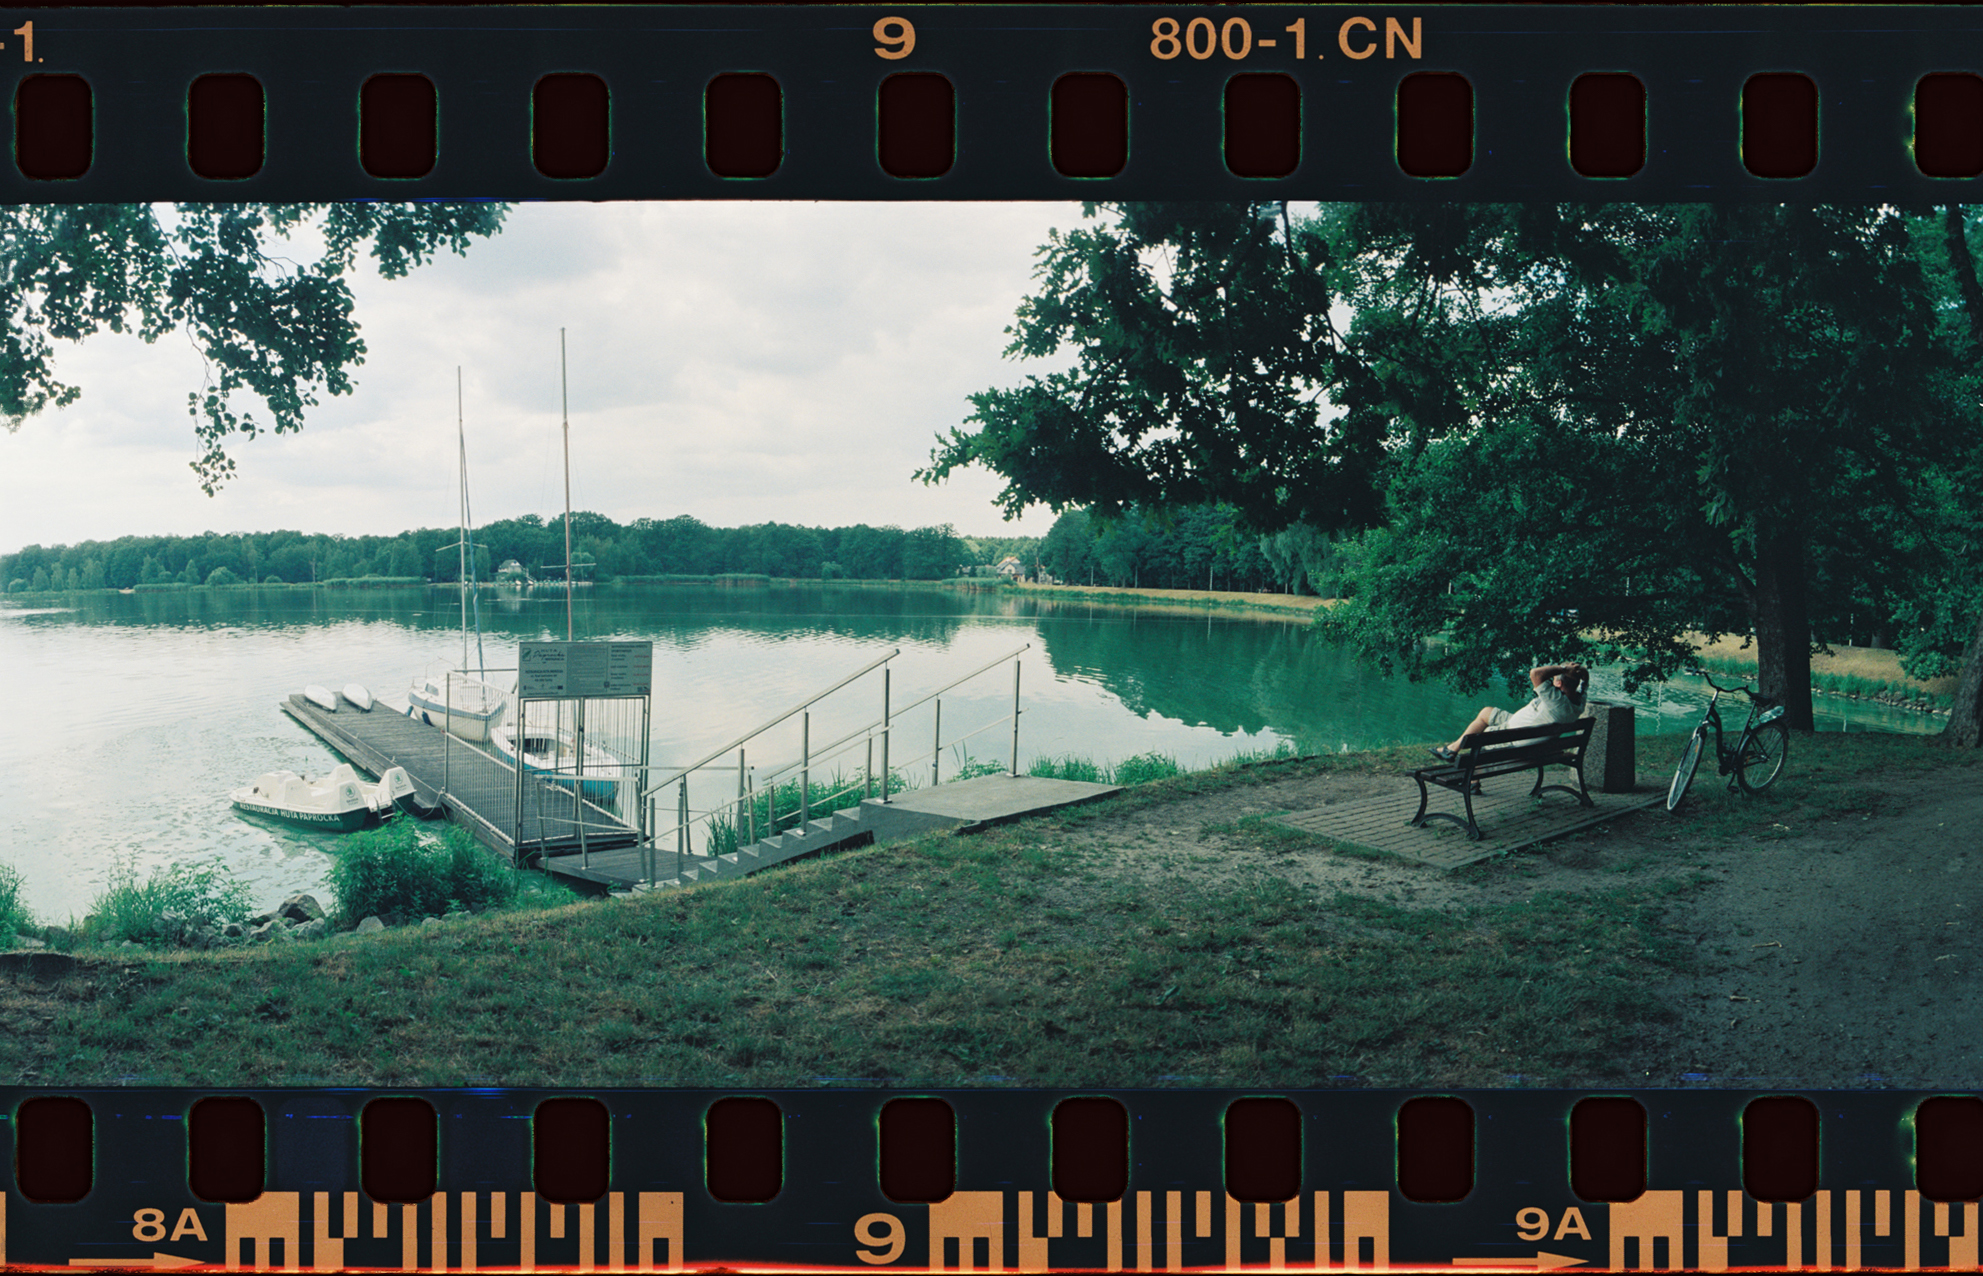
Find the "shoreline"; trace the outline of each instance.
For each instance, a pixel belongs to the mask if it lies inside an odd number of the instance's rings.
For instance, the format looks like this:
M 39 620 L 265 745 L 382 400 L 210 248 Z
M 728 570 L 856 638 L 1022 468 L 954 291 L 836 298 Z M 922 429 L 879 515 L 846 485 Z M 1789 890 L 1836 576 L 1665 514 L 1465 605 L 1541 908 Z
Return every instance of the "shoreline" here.
M 811 1088 L 824 1076 L 864 1076 L 891 1087 L 972 1084 L 987 1050 L 1019 1085 L 1586 1085 L 1736 1068 L 1743 1043 L 1688 990 L 1763 980 L 1761 963 L 1812 950 L 1823 928 L 1785 934 L 1782 948 L 1730 942 L 1731 918 L 1754 918 L 1760 880 L 1782 885 L 1787 862 L 1822 866 L 1836 899 L 1855 899 L 1851 873 L 1894 879 L 1883 855 L 1831 856 L 1870 836 L 1932 852 L 1932 830 L 1954 812 L 1882 797 L 1895 789 L 1974 804 L 1978 758 L 1899 737 L 1837 735 L 1800 745 L 1791 779 L 1754 798 L 1704 785 L 1677 815 L 1633 814 L 1543 847 L 1450 872 L 1336 845 L 1273 824 L 1275 813 L 1397 788 L 1418 757 L 1411 748 L 1255 761 L 1138 784 L 1103 802 L 964 836 L 947 833 L 843 852 L 681 891 L 453 917 L 357 935 L 199 951 L 85 946 L 0 962 L 22 1030 L 0 1041 L 0 1059 L 20 1076 L 60 1069 L 75 1083 L 237 1084 L 249 1076 L 300 1084 L 628 1083 L 637 1079 Z M 1778 976 L 1807 986 L 1786 1013 L 1853 987 L 1819 987 L 1822 967 L 1785 965 Z M 513 1022 L 554 988 L 548 1031 L 518 1041 Z M 1036 1005 L 1014 988 L 1053 988 L 1055 1032 L 1041 1033 Z M 622 958 L 636 947 L 665 969 L 627 984 Z M 1855 1065 L 1811 1027 L 1813 1060 Z M 1566 991 L 1548 1014 L 1526 990 L 1535 982 Z M 1672 765 L 1670 747 L 1641 759 L 1642 780 Z M 183 1015 L 193 1005 L 236 1031 L 213 1033 Z M 1969 941 L 1940 931 L 1940 915 L 1922 922 L 1946 951 Z M 1800 918 L 1801 895 L 1770 916 L 1777 928 Z M 1948 973 L 1923 957 L 1921 980 Z
M 1033 584 L 978 577 L 948 577 L 929 580 L 819 579 L 742 575 L 625 578 L 628 584 L 690 583 L 735 587 L 820 585 L 884 589 L 940 589 L 1178 613 L 1233 612 L 1285 619 L 1310 617 L 1339 600 L 1309 596 L 1252 592 Z M 1894 650 L 1833 644 L 1830 655 L 1812 654 L 1813 694 L 1852 701 L 1866 700 L 1909 711 L 1947 717 L 1959 678 L 1953 675 L 1923 681 L 1906 675 Z M 75 594 L 246 592 L 262 589 L 292 590 L 450 587 L 456 582 L 415 582 L 402 578 L 375 577 L 286 584 L 167 585 L 125 590 L 40 591 L 0 596 L 0 607 L 41 610 Z M 1697 632 L 1684 635 L 1699 648 L 1699 658 L 1713 672 L 1753 679 L 1758 668 L 1752 640 L 1726 634 L 1710 644 Z M 621 581 L 600 582 L 609 590 Z

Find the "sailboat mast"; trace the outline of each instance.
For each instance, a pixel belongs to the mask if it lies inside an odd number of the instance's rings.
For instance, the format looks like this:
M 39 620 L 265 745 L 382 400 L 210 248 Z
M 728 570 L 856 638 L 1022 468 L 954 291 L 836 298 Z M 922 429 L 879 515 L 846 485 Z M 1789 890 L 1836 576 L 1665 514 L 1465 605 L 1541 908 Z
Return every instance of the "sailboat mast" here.
M 563 425 L 565 517 L 564 522 L 567 611 L 567 641 L 573 641 L 572 611 L 572 597 L 575 585 L 571 541 L 571 518 L 569 446 L 568 393 L 565 346 L 565 329 L 560 329 L 561 385 L 561 411 Z
M 467 643 L 467 532 L 465 434 L 463 426 L 462 387 L 462 372 L 458 364 L 457 371 L 458 487 L 458 513 L 460 517 L 461 533 L 458 541 L 459 551 L 459 566 L 458 581 L 461 597 L 461 630 L 463 646 L 462 669 L 467 669 L 468 648 Z

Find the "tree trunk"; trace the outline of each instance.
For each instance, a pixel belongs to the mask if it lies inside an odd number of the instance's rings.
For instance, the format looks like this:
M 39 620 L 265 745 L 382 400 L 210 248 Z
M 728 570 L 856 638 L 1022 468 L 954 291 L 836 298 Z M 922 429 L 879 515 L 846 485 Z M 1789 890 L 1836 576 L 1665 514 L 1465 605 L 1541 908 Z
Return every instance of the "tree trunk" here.
M 1983 617 L 1967 645 L 1948 724 L 1938 738 L 1938 742 L 1947 746 L 1973 748 L 1983 745 Z
M 1758 537 L 1754 618 L 1757 645 L 1759 693 L 1784 705 L 1786 725 L 1792 730 L 1809 731 L 1814 727 L 1810 672 L 1810 640 L 1802 537 L 1793 532 L 1774 532 Z
M 1973 748 L 1983 744 L 1983 617 L 1979 617 L 1978 627 L 1967 645 L 1948 725 L 1938 738 L 1943 745 Z M 1948 250 L 1971 329 L 1972 351 L 1983 349 L 1983 285 L 1979 285 L 1975 263 L 1967 245 L 1964 212 L 1959 204 L 1946 208 L 1944 226 Z

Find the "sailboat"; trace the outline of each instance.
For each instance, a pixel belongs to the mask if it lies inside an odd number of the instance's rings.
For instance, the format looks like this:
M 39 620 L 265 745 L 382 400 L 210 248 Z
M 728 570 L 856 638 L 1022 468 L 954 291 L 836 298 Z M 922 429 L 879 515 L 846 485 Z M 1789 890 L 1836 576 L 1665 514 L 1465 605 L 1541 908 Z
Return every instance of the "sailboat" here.
M 501 724 L 490 731 L 490 742 L 504 759 L 567 789 L 579 783 L 584 797 L 598 802 L 611 799 L 622 780 L 624 761 L 585 739 L 582 712 L 576 731 L 561 724 L 538 727 L 520 723 L 514 728 Z M 567 641 L 572 641 L 572 573 L 568 402 L 566 394 L 563 333 L 561 329 L 561 407 L 563 414 L 566 513 L 564 521 L 567 610 Z
M 461 668 L 418 680 L 408 692 L 408 716 L 472 743 L 487 743 L 507 710 L 508 696 L 504 689 L 488 681 L 483 673 L 468 673 L 468 611 L 471 601 L 477 602 L 476 639 L 478 670 L 482 670 L 479 616 L 470 539 L 471 520 L 468 494 L 464 427 L 462 423 L 461 374 L 457 368 L 460 539 L 459 543 L 463 650 Z

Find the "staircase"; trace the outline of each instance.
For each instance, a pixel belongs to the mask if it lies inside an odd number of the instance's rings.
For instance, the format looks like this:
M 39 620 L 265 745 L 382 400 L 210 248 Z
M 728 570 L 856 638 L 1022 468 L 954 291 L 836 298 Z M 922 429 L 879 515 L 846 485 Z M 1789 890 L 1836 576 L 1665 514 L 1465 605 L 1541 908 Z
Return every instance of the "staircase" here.
M 717 856 L 683 855 L 681 876 L 659 879 L 651 886 L 636 886 L 635 890 L 679 888 L 701 882 L 739 877 L 807 855 L 872 839 L 873 832 L 864 826 L 861 807 L 844 809 L 740 848 L 734 852 Z M 672 861 L 672 856 L 665 853 L 657 857 L 657 871 Z
M 886 801 L 870 797 L 859 804 L 721 856 L 684 856 L 681 875 L 632 887 L 636 892 L 683 887 L 701 882 L 733 879 L 803 856 L 853 844 L 887 843 L 939 829 L 973 830 L 1066 806 L 1093 801 L 1119 791 L 1114 786 L 1022 776 L 994 775 L 903 793 Z M 657 856 L 656 871 L 672 870 L 672 852 Z

